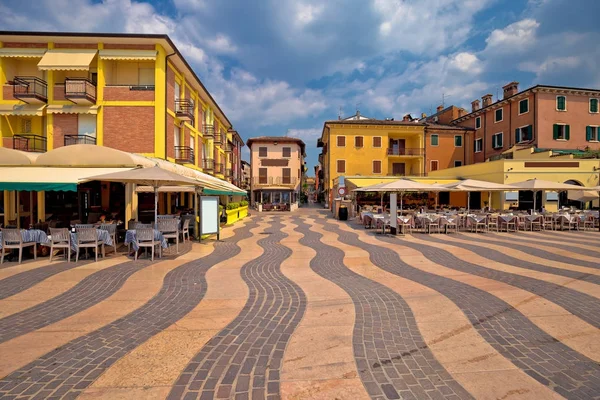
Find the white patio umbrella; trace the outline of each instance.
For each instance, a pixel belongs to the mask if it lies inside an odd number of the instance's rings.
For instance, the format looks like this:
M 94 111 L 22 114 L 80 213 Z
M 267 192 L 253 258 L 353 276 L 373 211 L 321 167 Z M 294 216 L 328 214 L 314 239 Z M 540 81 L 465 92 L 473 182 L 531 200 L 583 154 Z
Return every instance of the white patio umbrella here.
M 354 191 L 369 192 L 381 192 L 400 193 L 400 210 L 402 213 L 403 203 L 403 194 L 406 192 L 433 192 L 446 191 L 447 189 L 439 186 L 416 182 L 405 178 L 394 181 L 373 185 L 354 190 Z
M 491 192 L 496 191 L 508 191 L 515 190 L 515 186 L 492 182 L 470 179 L 467 179 L 452 183 L 438 186 L 457 191 L 466 191 L 468 196 L 467 205 L 467 210 L 470 210 L 470 192 L 475 192 L 488 191 L 490 200 L 489 206 L 491 209 Z
M 569 200 L 584 202 L 584 203 L 595 200 L 598 198 L 598 192 L 591 190 L 569 190 L 568 192 L 568 196 L 567 196 Z
M 509 184 L 521 190 L 528 190 L 534 192 L 534 211 L 536 208 L 536 197 L 535 193 L 539 191 L 552 191 L 561 192 L 571 190 L 579 190 L 586 189 L 581 186 L 557 182 L 537 179 L 536 178 L 523 181 Z
M 158 204 L 158 189 L 163 186 L 182 185 L 186 185 L 201 186 L 201 182 L 163 169 L 157 166 L 149 168 L 141 168 L 125 171 L 95 176 L 86 178 L 86 181 L 93 180 L 112 182 L 129 183 L 133 183 L 141 185 L 150 186 L 154 189 L 155 201 L 155 224 L 157 220 Z

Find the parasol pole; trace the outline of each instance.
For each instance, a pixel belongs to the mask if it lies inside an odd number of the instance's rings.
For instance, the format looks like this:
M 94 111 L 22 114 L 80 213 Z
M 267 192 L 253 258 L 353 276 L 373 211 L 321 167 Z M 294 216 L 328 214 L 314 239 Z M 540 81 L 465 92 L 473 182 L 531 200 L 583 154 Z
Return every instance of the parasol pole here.
M 488 193 L 488 211 L 491 212 L 492 208 L 492 193 L 490 190 Z
M 155 204 L 154 213 L 154 217 L 155 215 L 154 222 L 154 227 L 157 228 L 157 219 L 158 201 L 158 187 L 156 184 L 154 187 L 154 206 Z
M 467 191 L 468 195 L 467 204 L 467 214 L 471 213 L 470 212 L 470 191 Z

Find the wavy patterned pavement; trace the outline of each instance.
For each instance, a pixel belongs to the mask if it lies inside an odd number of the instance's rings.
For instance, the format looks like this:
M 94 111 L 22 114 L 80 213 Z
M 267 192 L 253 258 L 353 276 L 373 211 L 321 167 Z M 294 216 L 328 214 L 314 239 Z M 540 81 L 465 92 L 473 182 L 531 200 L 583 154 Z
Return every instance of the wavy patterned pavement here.
M 205 274 L 208 269 L 225 258 L 230 258 L 241 251 L 236 242 L 250 235 L 250 231 L 241 227 L 239 234 L 229 241 L 217 243 L 214 253 L 190 262 L 168 273 L 159 293 L 143 306 L 124 317 L 98 330 L 73 341 L 51 352 L 0 380 L 0 396 L 18 395 L 24 399 L 68 396 L 75 397 L 121 357 L 151 337 L 169 326 L 193 309 L 206 292 Z
M 282 232 L 282 217 L 274 217 L 268 231 L 260 232 L 266 237 L 258 241 L 265 253 L 241 267 L 241 275 L 249 290 L 248 301 L 238 316 L 224 329 L 214 336 L 190 362 L 170 393 L 169 398 L 214 398 L 279 398 L 281 367 L 285 348 L 304 313 L 306 305 L 306 298 L 300 287 L 285 276 L 281 271 L 281 264 L 291 255 L 292 251 L 279 243 L 287 235 Z

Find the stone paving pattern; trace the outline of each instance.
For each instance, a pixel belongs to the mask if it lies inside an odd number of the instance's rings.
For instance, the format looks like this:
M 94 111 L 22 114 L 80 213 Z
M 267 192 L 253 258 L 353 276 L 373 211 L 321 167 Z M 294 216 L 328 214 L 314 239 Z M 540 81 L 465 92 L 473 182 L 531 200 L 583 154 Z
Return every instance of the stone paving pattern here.
M 306 208 L 293 213 L 268 213 L 255 215 L 224 231 L 224 240 L 192 245 L 194 250 L 171 260 L 134 262 L 112 255 L 97 264 L 36 261 L 4 264 L 0 272 L 0 305 L 15 305 L 0 320 L 0 344 L 12 357 L 0 362 L 0 399 L 104 399 L 127 398 L 212 399 L 381 399 L 552 398 L 585 399 L 600 398 L 600 261 L 600 234 L 596 232 L 536 232 L 434 235 L 416 233 L 403 238 L 381 235 L 356 223 L 332 220 L 324 209 Z M 139 369 L 144 363 L 159 366 L 166 353 L 161 347 L 183 350 L 194 337 L 206 337 L 189 352 L 176 354 L 178 368 L 168 372 L 168 381 L 152 382 Z M 202 309 L 209 286 L 221 288 L 217 296 L 225 307 L 232 300 L 227 319 L 219 318 L 219 309 L 203 309 L 201 319 L 188 317 Z M 154 290 L 136 298 L 136 277 L 152 277 L 157 266 Z M 136 304 L 111 319 L 105 304 L 113 298 Z M 23 345 L 54 337 L 45 351 L 18 355 Z M 98 312 L 95 328 L 71 328 L 63 323 L 79 316 L 92 319 Z M 190 335 L 159 337 L 183 320 Z M 335 312 L 343 313 L 339 336 L 334 326 L 318 327 L 319 317 L 335 325 Z M 42 289 L 40 299 L 30 296 L 47 281 L 70 283 Z M 312 373 L 311 363 L 299 360 L 310 356 L 321 375 Z M 237 244 L 259 235 L 247 248 Z M 116 382 L 114 376 L 128 376 L 123 385 Z M 229 288 L 224 278 L 238 276 Z M 207 281 L 208 271 L 219 271 Z M 61 328 L 69 338 L 60 340 Z M 80 274 L 81 268 L 96 267 Z

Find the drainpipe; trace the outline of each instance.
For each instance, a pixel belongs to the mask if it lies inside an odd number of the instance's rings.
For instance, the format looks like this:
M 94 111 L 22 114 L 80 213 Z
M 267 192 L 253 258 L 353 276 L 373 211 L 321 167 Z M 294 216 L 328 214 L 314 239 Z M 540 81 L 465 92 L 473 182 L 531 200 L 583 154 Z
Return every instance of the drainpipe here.
M 485 163 L 486 155 L 486 147 L 487 139 L 486 141 L 487 135 L 487 111 L 482 114 L 483 118 L 483 132 L 484 130 L 483 136 L 483 140 L 482 147 L 483 151 L 484 161 Z
M 463 131 L 463 165 L 467 165 L 467 158 L 466 160 L 467 149 L 466 149 L 468 141 L 468 139 L 467 141 L 468 135 L 467 131 Z M 474 149 L 473 150 L 474 152 Z
M 537 130 L 537 121 L 536 117 L 537 105 L 537 94 L 535 91 L 533 94 L 533 104 L 534 102 L 533 109 L 533 126 L 532 133 L 533 137 L 531 142 L 535 144 L 536 148 L 537 147 L 536 140 L 537 134 L 536 136 Z M 600 181 L 599 184 L 600 186 Z
M 512 101 L 509 101 L 509 133 L 508 131 L 509 137 L 509 148 L 512 141 Z
M 165 131 L 164 138 L 165 148 L 164 157 L 165 161 L 167 160 L 167 156 L 168 152 L 167 145 L 168 141 L 167 140 L 167 123 L 168 119 L 167 114 L 168 116 L 167 110 L 168 108 L 167 103 L 168 99 L 167 97 L 168 89 L 167 91 L 168 86 L 167 82 L 168 64 L 168 59 L 172 56 L 176 54 L 175 52 L 170 54 L 165 57 L 165 104 L 164 119 Z
M 427 161 L 427 127 L 425 127 L 424 134 L 424 149 L 423 170 L 423 176 L 427 176 L 427 167 L 426 169 Z

